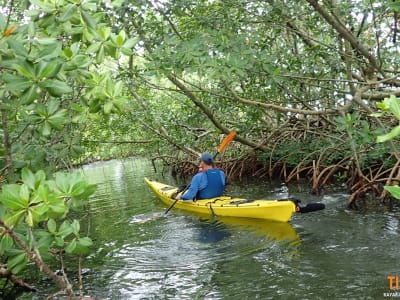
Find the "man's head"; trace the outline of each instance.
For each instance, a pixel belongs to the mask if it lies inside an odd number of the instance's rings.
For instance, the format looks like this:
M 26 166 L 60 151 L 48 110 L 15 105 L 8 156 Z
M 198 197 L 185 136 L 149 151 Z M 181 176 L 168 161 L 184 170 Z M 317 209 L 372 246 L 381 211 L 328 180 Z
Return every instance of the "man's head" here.
M 200 159 L 199 157 L 200 162 L 204 162 L 205 164 L 210 166 L 213 165 L 214 161 L 213 155 L 207 152 L 205 152 L 201 154 Z

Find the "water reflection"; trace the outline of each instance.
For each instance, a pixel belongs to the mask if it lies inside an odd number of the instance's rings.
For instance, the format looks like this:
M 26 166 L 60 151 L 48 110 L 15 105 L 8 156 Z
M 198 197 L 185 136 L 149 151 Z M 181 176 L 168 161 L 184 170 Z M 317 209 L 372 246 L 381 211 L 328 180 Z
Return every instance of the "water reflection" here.
M 90 235 L 94 241 L 93 254 L 85 258 L 83 266 L 86 270 L 84 280 L 85 293 L 94 297 L 114 299 L 322 299 L 381 299 L 388 286 L 386 275 L 400 275 L 400 270 L 397 263 L 400 259 L 400 211 L 358 212 L 344 210 L 346 195 L 342 190 L 320 197 L 308 194 L 306 184 L 299 191 L 290 186 L 263 182 L 251 183 L 242 186 L 231 184 L 230 188 L 235 194 L 256 197 L 281 196 L 291 194 L 303 200 L 303 204 L 322 201 L 328 208 L 314 213 L 294 215 L 290 223 L 284 223 L 242 218 L 212 218 L 174 210 L 165 215 L 165 205 L 151 193 L 142 180 L 145 176 L 174 184 L 173 178 L 162 178 L 160 173 L 155 175 L 150 163 L 143 160 L 130 160 L 121 162 L 110 162 L 92 165 L 84 170 L 91 182 L 98 184 L 98 190 L 90 201 L 89 213 L 82 218 L 82 229 L 86 220 L 90 225 Z M 41 292 L 20 299 L 45 299 L 48 294 L 57 291 L 46 283 L 38 283 Z M 76 262 L 71 262 L 70 270 L 76 270 Z

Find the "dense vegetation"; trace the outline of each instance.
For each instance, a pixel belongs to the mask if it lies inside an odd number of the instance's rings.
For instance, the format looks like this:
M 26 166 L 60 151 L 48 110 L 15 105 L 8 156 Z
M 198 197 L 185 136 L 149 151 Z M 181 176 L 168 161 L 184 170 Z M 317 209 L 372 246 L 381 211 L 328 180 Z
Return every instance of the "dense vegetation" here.
M 89 196 L 93 188 L 77 175 L 52 174 L 86 161 L 145 154 L 170 164 L 180 174 L 200 151 L 216 149 L 223 136 L 233 130 L 239 132 L 236 141 L 223 156 L 221 165 L 230 176 L 279 177 L 286 181 L 309 178 L 312 191 L 318 192 L 333 179 L 346 182 L 351 195 L 347 204 L 353 208 L 358 200 L 370 196 L 384 200 L 388 197 L 382 186 L 397 184 L 399 177 L 398 129 L 400 85 L 399 70 L 399 1 L 340 1 L 336 0 L 272 1 L 234 0 L 230 1 L 182 0 L 169 1 L 5 0 L 0 13 L 0 104 L 1 118 L 0 173 L 3 184 L 0 205 L 1 212 L 0 275 L 11 279 L 34 257 L 39 258 L 38 266 L 44 267 L 42 256 L 50 249 L 62 257 L 63 253 L 82 255 L 92 241 L 80 234 L 79 222 L 70 220 L 69 211 Z M 67 278 L 56 281 L 70 296 L 73 292 Z M 376 112 L 391 112 L 380 116 Z

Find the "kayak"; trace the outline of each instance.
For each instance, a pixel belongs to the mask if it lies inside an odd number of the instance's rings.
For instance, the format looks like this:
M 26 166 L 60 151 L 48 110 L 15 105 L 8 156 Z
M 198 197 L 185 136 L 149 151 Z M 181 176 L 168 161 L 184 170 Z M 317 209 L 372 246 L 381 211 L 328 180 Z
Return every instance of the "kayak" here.
M 259 199 L 250 199 L 227 196 L 224 195 L 219 197 L 208 199 L 194 200 L 179 200 L 176 202 L 174 207 L 183 210 L 206 215 L 226 217 L 233 217 L 248 218 L 263 219 L 282 222 L 288 222 L 292 216 L 296 211 L 296 204 L 290 199 L 275 200 Z M 179 188 L 145 178 L 145 181 L 156 196 L 162 200 L 166 205 L 172 205 L 175 201 L 174 197 Z

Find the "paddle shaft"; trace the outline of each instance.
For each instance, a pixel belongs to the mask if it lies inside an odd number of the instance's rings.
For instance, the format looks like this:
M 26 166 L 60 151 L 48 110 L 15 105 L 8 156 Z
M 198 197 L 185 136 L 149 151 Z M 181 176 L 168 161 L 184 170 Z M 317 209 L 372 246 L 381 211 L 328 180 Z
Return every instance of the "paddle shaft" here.
M 231 131 L 224 139 L 221 143 L 216 153 L 213 157 L 214 161 L 219 154 L 226 148 L 235 137 L 236 135 L 236 131 Z M 175 205 L 179 200 L 180 199 L 175 199 L 175 200 L 168 208 L 165 212 L 164 215 L 166 215 Z M 187 185 L 183 191 L 181 192 L 182 196 L 190 186 L 191 185 Z

